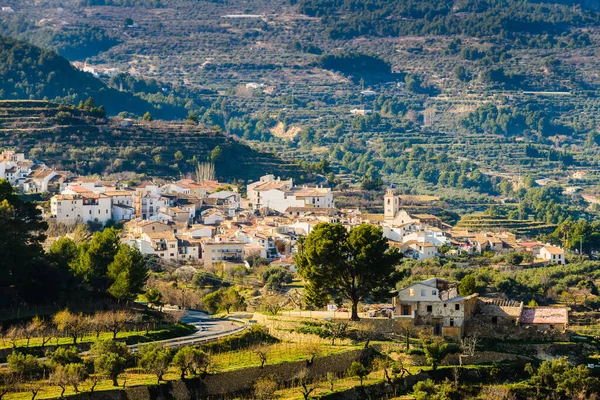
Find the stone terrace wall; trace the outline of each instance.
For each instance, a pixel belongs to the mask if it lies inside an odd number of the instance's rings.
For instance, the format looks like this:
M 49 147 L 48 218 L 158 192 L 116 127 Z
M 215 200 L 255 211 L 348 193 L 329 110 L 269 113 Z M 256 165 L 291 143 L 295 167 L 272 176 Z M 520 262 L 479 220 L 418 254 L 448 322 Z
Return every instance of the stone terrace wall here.
M 371 358 L 372 350 L 366 350 L 357 350 L 324 357 L 317 357 L 309 367 L 305 361 L 267 365 L 263 368 L 254 367 L 211 375 L 202 380 L 198 378 L 181 381 L 173 381 L 158 385 L 136 387 L 124 390 L 116 390 L 91 393 L 83 393 L 68 397 L 73 400 L 165 400 L 230 399 L 247 396 L 251 396 L 253 386 L 257 379 L 261 377 L 273 376 L 280 384 L 288 385 L 294 381 L 301 371 L 307 369 L 309 378 L 314 377 L 324 378 L 328 371 L 340 375 L 347 371 L 352 362 Z

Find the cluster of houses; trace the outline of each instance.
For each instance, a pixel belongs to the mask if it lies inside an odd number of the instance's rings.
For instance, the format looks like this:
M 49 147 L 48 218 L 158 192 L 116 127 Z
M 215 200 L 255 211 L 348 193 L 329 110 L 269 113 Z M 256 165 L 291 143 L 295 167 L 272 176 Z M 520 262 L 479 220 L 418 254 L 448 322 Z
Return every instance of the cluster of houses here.
M 132 187 L 95 178 L 75 177 L 70 173 L 54 171 L 41 162 L 27 159 L 23 153 L 5 151 L 0 154 L 0 179 L 5 178 L 13 186 L 26 193 L 58 193 L 51 198 L 48 219 L 68 225 L 92 222 L 104 224 L 110 221 L 126 222 L 127 242 L 138 247 L 146 254 L 154 254 L 166 260 L 177 261 L 203 260 L 205 264 L 223 261 L 241 262 L 252 252 L 268 259 L 290 256 L 297 236 L 309 234 L 313 226 L 321 222 L 341 223 L 349 227 L 365 222 L 380 225 L 391 246 L 398 248 L 406 257 L 421 261 L 438 256 L 442 252 L 467 254 L 529 252 L 536 259 L 561 265 L 565 263 L 565 252 L 560 248 L 538 242 L 519 241 L 514 234 L 507 232 L 473 232 L 456 230 L 435 215 L 407 212 L 411 196 L 396 195 L 390 188 L 384 195 L 384 215 L 363 214 L 355 209 L 336 209 L 331 188 L 319 186 L 296 186 L 291 179 L 283 180 L 272 175 L 266 175 L 247 185 L 247 199 L 242 199 L 237 190 L 215 181 L 196 182 L 190 178 L 159 185 L 149 180 Z
M 251 256 L 261 257 L 285 265 L 292 265 L 291 254 L 298 236 L 307 235 L 318 222 L 340 222 L 340 212 L 335 209 L 331 188 L 295 186 L 292 180 L 282 180 L 270 174 L 247 186 L 248 199 L 242 199 L 236 189 L 216 181 L 198 183 L 190 178 L 159 185 L 147 180 L 133 187 L 91 178 L 80 177 L 62 184 L 59 193 L 51 198 L 48 219 L 66 225 L 93 222 L 103 224 L 113 221 L 123 223 L 124 227 L 122 241 L 138 248 L 143 254 L 155 256 L 167 262 L 185 262 L 202 263 L 207 268 L 223 262 L 242 263 Z
M 168 261 L 200 262 L 207 266 L 222 262 L 243 262 L 251 253 L 270 260 L 291 258 L 298 237 L 309 234 L 314 226 L 320 222 L 341 223 L 349 228 L 365 222 L 380 225 L 391 246 L 398 248 L 406 257 L 421 261 L 438 256 L 441 251 L 476 254 L 488 251 L 503 253 L 514 251 L 530 252 L 537 260 L 565 264 L 564 251 L 557 247 L 535 242 L 519 242 L 514 234 L 506 232 L 494 233 L 457 231 L 436 216 L 429 214 L 410 213 L 406 211 L 406 196 L 396 195 L 390 189 L 384 196 L 384 215 L 363 214 L 355 209 L 336 209 L 331 188 L 316 186 L 295 186 L 292 180 L 283 180 L 272 175 L 266 175 L 247 185 L 247 198 L 243 199 L 236 189 L 216 181 L 198 183 L 189 178 L 160 185 L 148 180 L 132 187 L 90 178 L 79 177 L 67 182 L 56 180 L 61 192 L 51 198 L 49 219 L 68 225 L 79 223 L 95 222 L 105 224 L 109 221 L 126 223 L 124 242 L 137 247 L 145 254 L 154 255 Z M 0 165 L 0 173 L 4 164 L 12 168 L 30 164 L 20 154 L 4 153 L 9 160 Z
M 407 212 L 407 196 L 397 195 L 390 189 L 384 196 L 384 215 L 364 214 L 355 209 L 336 209 L 331 188 L 316 186 L 296 186 L 292 180 L 284 180 L 268 174 L 246 186 L 247 198 L 243 198 L 234 187 L 215 181 L 197 182 L 191 179 L 184 179 L 159 185 L 151 180 L 133 186 L 86 177 L 74 177 L 51 170 L 42 163 L 26 159 L 23 153 L 7 151 L 0 154 L 0 176 L 24 192 L 56 192 L 50 202 L 50 212 L 44 215 L 50 220 L 67 225 L 92 222 L 104 224 L 113 221 L 123 223 L 122 242 L 138 248 L 142 253 L 167 262 L 201 264 L 208 269 L 224 263 L 243 263 L 253 256 L 263 258 L 275 265 L 293 268 L 293 255 L 298 238 L 307 235 L 321 222 L 340 223 L 348 228 L 364 223 L 379 224 L 390 245 L 397 248 L 408 258 L 426 260 L 448 252 L 478 254 L 488 251 L 502 254 L 515 251 L 531 253 L 537 260 L 560 264 L 565 264 L 565 252 L 557 247 L 537 242 L 519 241 L 514 234 L 506 232 L 478 232 L 458 231 L 435 215 Z M 487 323 L 535 327 L 542 330 L 564 330 L 569 322 L 566 309 L 547 307 L 529 307 L 507 300 L 482 298 L 476 295 L 459 296 L 456 284 L 437 278 L 431 278 L 402 289 L 394 300 L 392 318 L 409 319 L 414 326 L 427 327 L 435 335 L 460 337 L 464 332 L 465 323 L 473 319 Z
M 447 253 L 455 254 L 464 253 L 471 255 L 492 252 L 499 254 L 503 254 L 511 252 L 526 252 L 532 254 L 535 259 L 560 265 L 565 264 L 565 252 L 561 248 L 539 242 L 530 242 L 519 241 L 514 233 L 506 232 L 473 232 L 456 230 L 450 225 L 446 224 L 438 217 L 428 214 L 412 214 L 406 211 L 404 201 L 405 196 L 395 194 L 390 188 L 384 196 L 384 218 L 379 223 L 383 228 L 383 233 L 393 247 L 397 247 L 406 256 L 421 261 L 440 255 L 440 248 L 445 246 Z
M 0 179 L 5 179 L 15 188 L 27 193 L 39 193 L 56 191 L 59 186 L 63 183 L 66 177 L 70 175 L 69 173 L 60 173 L 48 168 L 45 164 L 38 161 L 27 159 L 24 154 L 13 151 L 3 151 L 0 155 Z
M 508 327 L 512 326 L 516 327 L 531 328 L 545 332 L 551 331 L 564 332 L 568 325 L 568 309 L 564 307 L 529 307 L 520 302 L 498 298 L 483 298 L 475 294 L 464 296 L 459 295 L 457 284 L 438 278 L 433 278 L 415 283 L 400 290 L 397 297 L 393 298 L 394 313 L 393 317 L 410 321 L 414 327 L 419 327 L 429 330 L 433 335 L 459 338 L 465 334 L 465 326 L 468 321 L 474 320 L 477 326 L 487 325 L 491 327 L 495 325 Z

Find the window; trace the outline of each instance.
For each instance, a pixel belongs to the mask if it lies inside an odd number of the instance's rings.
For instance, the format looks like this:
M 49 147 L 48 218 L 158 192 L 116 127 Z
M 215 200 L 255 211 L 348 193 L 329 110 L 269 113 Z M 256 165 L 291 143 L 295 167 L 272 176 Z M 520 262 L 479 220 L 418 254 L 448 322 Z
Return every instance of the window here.
M 432 290 L 432 295 L 435 295 L 433 296 L 437 295 L 437 291 L 436 290 Z
M 432 305 L 428 305 L 427 308 L 427 312 L 431 313 L 432 311 Z
M 450 318 L 449 324 L 452 328 L 454 325 L 454 319 L 452 318 Z
M 498 317 L 494 316 L 492 318 L 492 322 L 493 324 L 497 324 L 498 322 Z
M 455 309 L 456 311 L 460 311 L 460 304 L 455 304 Z
M 421 295 L 422 297 L 426 296 L 426 291 L 425 289 L 421 289 Z
M 415 289 L 411 288 L 409 290 L 409 296 L 414 296 L 414 290 Z

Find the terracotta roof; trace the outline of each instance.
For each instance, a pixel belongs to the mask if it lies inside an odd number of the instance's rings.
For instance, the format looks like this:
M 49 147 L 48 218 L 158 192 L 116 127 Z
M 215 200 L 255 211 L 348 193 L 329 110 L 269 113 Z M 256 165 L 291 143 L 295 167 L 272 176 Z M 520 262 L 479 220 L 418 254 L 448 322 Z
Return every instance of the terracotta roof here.
M 87 193 L 92 191 L 79 185 L 75 185 L 73 186 L 69 186 L 68 189 L 76 193 Z
M 173 232 L 169 231 L 170 232 L 148 232 L 143 234 L 147 236 L 147 237 L 153 240 L 163 239 L 168 240 L 176 240 L 176 239 Z
M 331 191 L 327 188 L 294 188 L 292 192 L 297 197 L 317 197 L 324 196 Z
M 47 170 L 40 170 L 35 172 L 32 176 L 33 179 L 43 179 L 53 174 L 54 172 L 54 171 L 50 169 L 45 169 Z
M 253 190 L 258 191 L 276 190 L 280 190 L 284 187 L 289 185 L 289 182 L 285 181 L 269 181 L 271 182 L 266 182 L 256 186 Z
M 132 196 L 133 194 L 132 192 L 126 191 L 120 190 L 122 191 L 109 191 L 105 192 L 106 195 L 110 197 L 115 196 Z
M 149 181 L 143 181 L 135 188 L 146 188 L 148 186 L 155 186 L 155 184 L 153 182 Z
M 409 241 L 402 243 L 407 246 L 413 245 L 417 245 L 423 247 L 437 247 L 433 245 L 433 244 L 425 242 L 420 242 L 417 240 L 409 240 Z
M 519 242 L 518 245 L 519 245 L 526 248 L 530 248 L 538 246 L 542 246 L 544 245 L 538 242 Z
M 568 324 L 568 312 L 566 308 L 562 307 L 536 307 L 534 308 L 524 308 L 521 315 L 520 322 L 526 324 Z
M 543 248 L 551 254 L 561 255 L 564 254 L 564 250 L 560 248 L 553 246 L 544 246 Z
M 419 219 L 431 219 L 440 220 L 440 218 L 436 216 L 429 214 L 413 214 L 410 216 Z

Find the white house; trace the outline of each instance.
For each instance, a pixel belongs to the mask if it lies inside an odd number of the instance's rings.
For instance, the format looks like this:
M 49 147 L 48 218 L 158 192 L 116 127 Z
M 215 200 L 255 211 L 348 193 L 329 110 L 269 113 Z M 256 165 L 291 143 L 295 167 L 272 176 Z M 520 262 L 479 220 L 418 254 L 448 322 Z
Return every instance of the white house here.
M 143 219 L 150 219 L 159 213 L 161 208 L 164 208 L 168 206 L 168 199 L 164 198 L 159 194 L 154 194 L 150 192 L 138 194 L 134 196 L 134 206 L 136 210 L 136 216 L 140 217 Z
M 223 242 L 212 241 L 204 243 L 202 251 L 202 257 L 205 267 L 209 267 L 220 262 L 243 262 L 244 258 L 244 243 L 237 241 L 229 241 Z
M 208 225 L 217 225 L 224 221 L 226 217 L 220 210 L 216 209 L 210 209 L 202 213 L 202 220 L 203 224 Z
M 111 216 L 114 221 L 127 221 L 135 218 L 135 210 L 133 207 L 119 204 L 112 204 L 111 209 L 112 216 Z
M 396 307 L 395 318 L 410 318 L 415 325 L 424 325 L 431 326 L 434 335 L 453 336 L 461 336 L 463 323 L 468 320 L 474 312 L 477 300 L 477 294 L 469 296 L 459 296 L 456 284 L 437 278 L 433 278 L 414 284 L 400 290 L 393 303 Z
M 51 200 L 51 215 L 56 221 L 68 224 L 73 224 L 79 222 L 88 223 L 86 222 L 95 221 L 105 223 L 112 218 L 111 203 L 111 199 L 106 195 L 88 192 L 87 194 L 64 194 L 53 196 Z
M 247 191 L 250 205 L 253 209 L 270 208 L 284 214 L 288 208 L 303 207 L 330 208 L 334 208 L 334 201 L 331 189 L 320 187 L 294 187 L 292 179 L 283 181 L 278 178 L 276 180 L 272 174 L 261 177 L 260 181 L 247 185 Z
M 192 239 L 209 238 L 213 237 L 215 230 L 215 226 L 210 226 L 195 224 L 190 227 L 185 233 L 186 236 Z
M 235 192 L 229 191 L 220 191 L 218 192 L 212 193 L 208 195 L 209 198 L 213 198 L 221 200 L 225 204 L 229 210 L 236 210 L 240 208 L 241 202 L 241 198 L 239 194 Z
M 34 171 L 29 177 L 23 184 L 23 190 L 28 193 L 39 193 L 48 192 L 51 181 L 55 178 L 59 176 L 56 172 L 50 169 L 42 168 Z
M 565 254 L 564 250 L 558 247 L 546 245 L 546 246 L 542 247 L 540 251 L 540 257 L 552 263 L 560 265 L 565 265 Z
M 409 241 L 405 242 L 401 245 L 400 250 L 406 257 L 415 259 L 421 261 L 432 258 L 436 257 L 438 253 L 436 246 L 430 243 L 425 242 L 421 242 L 414 240 Z

